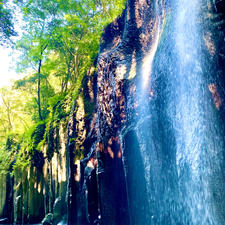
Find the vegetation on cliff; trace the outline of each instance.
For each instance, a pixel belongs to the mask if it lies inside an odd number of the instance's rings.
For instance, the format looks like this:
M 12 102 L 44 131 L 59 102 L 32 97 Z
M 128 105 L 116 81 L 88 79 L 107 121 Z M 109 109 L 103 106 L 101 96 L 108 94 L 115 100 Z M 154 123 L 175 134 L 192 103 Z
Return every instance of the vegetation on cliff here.
M 14 1 L 15 6 L 20 10 L 23 18 L 22 28 L 24 34 L 16 42 L 14 47 L 20 52 L 20 57 L 17 63 L 18 72 L 25 74 L 23 79 L 15 81 L 12 87 L 5 87 L 0 90 L 1 99 L 0 112 L 0 173 L 5 173 L 12 172 L 11 165 L 13 165 L 13 169 L 24 170 L 28 165 L 32 165 L 40 169 L 43 164 L 43 146 L 47 144 L 47 157 L 50 161 L 54 151 L 57 151 L 58 142 L 56 137 L 59 130 L 58 124 L 61 120 L 66 125 L 68 121 L 68 116 L 71 110 L 83 88 L 82 83 L 85 76 L 93 65 L 98 53 L 99 41 L 104 27 L 119 15 L 124 7 L 124 0 L 83 0 L 79 1 L 71 0 L 45 0 L 41 1 L 29 0 Z M 11 10 L 6 7 L 6 1 L 0 1 L 0 24 L 1 36 L 4 36 L 7 41 L 16 34 L 13 24 L 13 6 Z M 88 109 L 93 108 L 91 103 L 87 103 Z M 6 44 L 5 40 L 0 44 Z

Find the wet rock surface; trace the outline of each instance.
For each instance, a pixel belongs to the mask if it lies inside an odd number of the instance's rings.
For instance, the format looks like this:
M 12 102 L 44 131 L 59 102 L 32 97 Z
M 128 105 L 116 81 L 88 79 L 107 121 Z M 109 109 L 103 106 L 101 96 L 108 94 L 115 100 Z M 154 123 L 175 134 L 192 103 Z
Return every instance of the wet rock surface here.
M 98 162 L 97 172 L 99 189 L 101 222 L 105 224 L 202 224 L 223 224 L 224 218 L 224 174 L 223 170 L 224 166 L 224 69 L 224 1 L 179 2 L 171 1 L 142 1 L 128 0 L 125 10 L 121 17 L 107 27 L 102 37 L 97 67 L 98 71 L 97 84 L 97 116 L 95 128 L 97 137 L 96 150 Z M 118 206 L 126 219 L 122 220 L 117 210 Z M 118 196 L 115 185 L 119 183 L 120 191 Z M 120 173 L 120 180 L 114 180 L 114 176 L 118 177 Z M 113 141 L 118 147 L 112 146 Z M 123 198 L 123 204 L 118 200 Z
M 53 214 L 50 213 L 46 215 L 42 222 L 42 225 L 52 225 L 53 223 Z

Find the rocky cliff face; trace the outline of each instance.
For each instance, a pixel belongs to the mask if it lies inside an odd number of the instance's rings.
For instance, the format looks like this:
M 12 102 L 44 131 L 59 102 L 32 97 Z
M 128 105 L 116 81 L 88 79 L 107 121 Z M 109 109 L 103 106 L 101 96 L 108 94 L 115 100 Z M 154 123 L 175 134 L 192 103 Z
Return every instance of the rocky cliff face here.
M 224 219 L 224 152 L 224 40 L 224 1 L 148 1 L 128 0 L 125 10 L 121 17 L 107 27 L 102 37 L 97 67 L 98 71 L 97 84 L 97 118 L 95 124 L 96 143 L 92 146 L 96 151 L 98 165 L 96 171 L 98 179 L 98 210 L 103 224 L 206 224 L 223 223 Z
M 54 215 L 55 223 L 63 220 L 66 213 L 65 202 L 67 186 L 66 161 L 66 140 L 64 128 L 64 124 L 61 123 L 58 127 L 58 133 L 57 131 L 52 134 L 55 138 L 54 142 L 57 143 L 50 159 L 47 154 L 47 150 L 48 146 L 46 145 L 42 151 L 43 153 L 43 157 L 39 157 L 36 163 L 40 164 L 32 164 L 32 166 L 23 171 L 19 170 L 15 172 L 11 179 L 14 180 L 14 184 L 12 192 L 14 196 L 13 198 L 14 204 L 12 204 L 11 210 L 14 211 L 13 223 L 18 224 L 39 223 L 44 218 L 46 214 L 51 213 Z M 58 141 L 56 140 L 58 137 Z M 8 192 L 11 190 L 7 190 Z

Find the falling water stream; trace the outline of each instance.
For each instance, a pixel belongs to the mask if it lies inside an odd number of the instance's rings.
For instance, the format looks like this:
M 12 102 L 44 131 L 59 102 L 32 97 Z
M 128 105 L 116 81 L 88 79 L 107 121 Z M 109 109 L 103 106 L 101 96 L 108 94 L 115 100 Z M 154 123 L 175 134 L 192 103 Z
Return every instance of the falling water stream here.
M 172 69 L 162 58 L 160 67 L 163 68 L 164 83 L 160 83 L 158 102 L 147 104 L 149 97 L 145 89 L 147 79 L 150 84 L 159 73 L 159 64 L 155 64 L 154 57 L 161 54 L 156 47 L 160 41 L 157 33 L 153 47 L 154 53 L 150 53 L 143 62 L 141 85 L 139 84 L 138 100 L 140 105 L 137 118 L 138 122 L 136 131 L 140 147 L 140 152 L 144 168 L 144 175 L 149 207 L 149 220 L 151 224 L 182 225 L 225 225 L 225 214 L 224 210 L 225 200 L 224 165 L 224 136 L 223 127 L 215 105 L 212 103 L 207 76 L 211 76 L 203 63 L 206 56 L 202 53 L 202 34 L 199 19 L 201 15 L 201 8 L 198 0 L 177 0 L 175 6 L 171 36 L 171 41 L 174 45 L 172 51 L 172 58 L 170 62 Z M 147 73 L 150 78 L 145 78 Z M 148 63 L 149 68 L 145 68 Z
M 177 71 L 175 84 L 177 85 L 177 92 L 175 97 L 176 111 L 175 117 L 173 122 L 174 126 L 176 141 L 176 160 L 178 175 L 180 183 L 181 196 L 189 212 L 191 224 L 225 224 L 221 212 L 218 212 L 219 208 L 222 210 L 224 202 L 224 197 L 223 162 L 224 159 L 223 154 L 224 144 L 223 135 L 217 116 L 216 118 L 215 107 L 209 103 L 209 92 L 207 88 L 207 73 L 204 73 L 204 60 L 200 57 L 204 57 L 201 53 L 201 28 L 198 23 L 200 11 L 200 5 L 198 0 L 183 0 L 178 2 L 175 30 L 176 50 L 178 52 Z
M 190 219 L 192 224 L 221 224 L 216 216 L 215 207 L 213 201 L 212 191 L 210 185 L 210 179 L 214 179 L 220 174 L 214 174 L 213 170 L 219 170 L 222 158 L 221 152 L 224 148 L 219 128 L 217 125 L 217 121 L 213 121 L 214 119 L 213 111 L 210 106 L 206 105 L 208 96 L 206 95 L 207 85 L 204 80 L 204 75 L 201 64 L 200 33 L 200 28 L 197 23 L 198 19 L 198 1 L 194 0 L 187 0 L 178 3 L 178 12 L 176 26 L 176 47 L 178 54 L 178 74 L 176 75 L 177 93 L 175 100 L 176 102 L 176 118 L 174 118 L 174 126 L 177 146 L 176 159 L 178 174 L 183 191 L 181 195 L 190 214 Z M 215 153 L 216 158 L 213 157 Z M 220 179 L 223 179 L 221 175 Z

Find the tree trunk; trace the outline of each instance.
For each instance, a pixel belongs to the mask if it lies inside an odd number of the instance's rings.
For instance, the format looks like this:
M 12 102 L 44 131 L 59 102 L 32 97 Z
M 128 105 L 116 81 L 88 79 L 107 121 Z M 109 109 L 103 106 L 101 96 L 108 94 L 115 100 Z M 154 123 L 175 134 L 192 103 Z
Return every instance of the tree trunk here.
M 39 60 L 38 71 L 38 112 L 40 120 L 43 120 L 41 112 L 41 98 L 40 94 L 41 80 L 41 73 L 42 59 Z
M 41 58 L 39 59 L 38 70 L 38 91 L 37 89 L 38 95 L 38 109 L 39 119 L 42 120 L 43 120 L 42 114 L 41 111 L 41 94 L 40 96 L 41 92 L 40 94 L 41 82 L 41 71 L 42 61 L 42 57 L 44 52 L 47 47 L 47 45 L 45 45 L 41 51 Z

